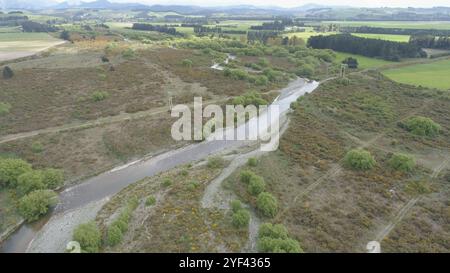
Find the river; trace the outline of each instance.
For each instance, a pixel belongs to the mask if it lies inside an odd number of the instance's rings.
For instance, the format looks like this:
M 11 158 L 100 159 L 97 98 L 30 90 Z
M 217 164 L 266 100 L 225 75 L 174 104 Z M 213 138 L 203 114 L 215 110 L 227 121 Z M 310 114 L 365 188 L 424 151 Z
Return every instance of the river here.
M 48 220 L 48 219 L 57 215 L 83 207 L 87 204 L 101 200 L 117 193 L 125 187 L 140 180 L 174 168 L 179 166 L 200 160 L 208 157 L 214 154 L 225 150 L 238 148 L 248 144 L 248 141 L 223 140 L 208 140 L 194 144 L 149 158 L 136 161 L 91 178 L 77 185 L 66 189 L 60 193 L 60 200 L 58 204 L 52 212 L 52 215 L 34 224 L 24 224 L 3 243 L 0 248 L 0 252 L 26 252 L 30 243 L 35 237 L 37 233 Z M 291 103 L 295 101 L 299 97 L 316 89 L 320 83 L 313 81 L 310 82 L 303 79 L 298 79 L 293 81 L 285 88 L 281 90 L 281 95 L 271 104 L 279 106 L 281 116 L 285 115 L 289 109 Z M 240 125 L 236 130 L 242 128 Z

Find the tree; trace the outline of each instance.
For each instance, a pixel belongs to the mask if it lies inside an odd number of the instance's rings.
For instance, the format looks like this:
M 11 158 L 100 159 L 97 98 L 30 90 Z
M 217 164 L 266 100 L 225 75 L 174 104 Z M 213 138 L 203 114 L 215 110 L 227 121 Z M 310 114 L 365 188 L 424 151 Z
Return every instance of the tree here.
M 375 166 L 376 162 L 374 158 L 370 153 L 370 152 L 360 149 L 353 149 L 348 152 L 345 157 L 344 160 L 345 165 L 353 169 L 358 170 L 367 170 L 371 169 Z
M 357 59 L 355 58 L 349 57 L 342 61 L 343 64 L 347 64 L 349 68 L 353 69 L 357 69 L 359 64 L 358 63 Z
M 242 209 L 242 203 L 238 200 L 234 200 L 230 202 L 230 206 L 232 210 L 233 213 L 235 213 L 240 210 Z
M 416 164 L 414 157 L 407 155 L 399 153 L 395 153 L 397 154 L 393 154 L 388 163 L 391 168 L 395 170 L 405 172 L 409 172 L 413 170 Z
M 265 190 L 265 182 L 263 178 L 259 176 L 255 175 L 251 177 L 250 180 L 248 187 L 248 192 L 252 195 L 256 196 Z
M 63 185 L 64 181 L 64 172 L 61 170 L 50 168 L 49 168 L 42 171 L 42 180 L 48 189 L 54 189 L 58 188 Z
M 46 189 L 46 185 L 43 182 L 43 178 L 42 173 L 43 172 L 34 170 L 24 173 L 18 177 L 17 182 L 17 189 L 18 193 L 22 196 L 36 190 L 41 190 Z
M 64 30 L 63 30 L 60 35 L 60 37 L 61 39 L 69 41 L 70 39 L 70 33 L 68 31 Z
M 30 164 L 20 159 L 0 159 L 0 185 L 4 187 L 14 187 L 17 185 L 17 181 L 18 177 L 24 173 L 32 171 L 32 168 Z
M 248 227 L 250 219 L 250 214 L 247 210 L 243 209 L 241 209 L 239 210 L 233 214 L 232 219 L 232 224 L 237 228 L 239 228 Z
M 257 202 L 257 207 L 265 217 L 274 217 L 276 214 L 278 210 L 278 203 L 275 197 L 269 193 L 265 192 L 263 192 L 258 195 Z
M 5 66 L 3 70 L 3 78 L 5 79 L 9 79 L 13 77 L 14 76 L 14 72 L 13 71 L 9 66 Z
M 101 233 L 94 221 L 79 225 L 73 232 L 73 240 L 79 243 L 83 251 L 87 252 L 92 253 L 98 252 L 101 245 Z
M 19 212 L 26 220 L 26 221 L 31 222 L 37 220 L 41 216 L 46 214 L 50 206 L 56 205 L 58 199 L 56 193 L 50 190 L 36 190 L 26 195 L 19 200 L 18 208 Z

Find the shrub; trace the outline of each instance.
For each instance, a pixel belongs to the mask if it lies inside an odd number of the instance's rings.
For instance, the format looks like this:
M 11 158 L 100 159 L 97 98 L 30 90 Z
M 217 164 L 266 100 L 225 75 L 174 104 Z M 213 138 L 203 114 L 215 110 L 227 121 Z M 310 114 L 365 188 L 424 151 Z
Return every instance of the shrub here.
M 50 190 L 36 190 L 26 195 L 19 200 L 18 210 L 21 215 L 27 222 L 31 222 L 39 219 L 41 216 L 46 214 L 49 208 L 57 203 L 57 197 L 56 193 Z
M 250 182 L 250 178 L 256 175 L 254 174 L 256 173 L 251 172 L 253 171 L 243 170 L 245 171 L 241 171 L 240 176 L 240 181 L 247 184 Z
M 257 76 L 255 82 L 256 85 L 260 86 L 264 86 L 268 84 L 269 82 L 268 78 L 265 76 Z
M 275 197 L 269 193 L 265 192 L 263 192 L 258 195 L 257 202 L 257 207 L 265 217 L 274 217 L 276 214 L 278 210 L 278 205 L 277 201 Z
M 133 49 L 129 48 L 128 48 L 123 51 L 122 52 L 122 56 L 125 58 L 133 58 L 135 55 L 135 53 Z
M 88 223 L 82 224 L 75 228 L 73 235 L 73 240 L 79 243 L 83 251 L 87 252 L 92 253 L 98 252 L 101 245 L 101 233 L 95 222 L 90 222 Z
M 91 95 L 93 101 L 98 102 L 104 100 L 109 97 L 109 93 L 105 91 L 95 91 L 92 95 L 92 97 Z
M 153 206 L 156 202 L 156 198 L 154 196 L 151 196 L 147 197 L 145 204 L 147 206 Z
M 207 163 L 208 168 L 216 169 L 219 168 L 223 168 L 225 164 L 225 162 L 223 158 L 217 156 L 215 157 L 208 158 L 208 162 Z
M 33 153 L 41 153 L 44 149 L 43 145 L 41 144 L 43 143 L 37 142 L 33 142 L 31 146 L 31 149 Z
M 281 224 L 277 224 L 265 223 L 260 226 L 258 233 L 258 240 L 257 247 L 260 252 L 271 253 L 298 253 L 302 252 L 299 242 L 289 237 L 287 229 Z
M 49 168 L 42 171 L 42 176 L 43 182 L 46 186 L 47 188 L 51 189 L 55 189 L 63 185 L 64 183 L 64 172 L 61 170 L 50 168 Z
M 413 117 L 408 120 L 405 125 L 407 130 L 416 135 L 423 136 L 428 136 L 432 137 L 438 135 L 441 128 L 441 126 L 433 121 L 432 119 L 418 116 L 419 117 Z
M 196 190 L 200 185 L 199 182 L 195 181 L 191 181 L 187 186 L 187 190 L 192 191 Z
M 32 168 L 30 164 L 20 159 L 0 159 L 0 185 L 5 186 L 14 187 L 16 186 L 18 177 L 24 173 L 32 171 Z
M 399 171 L 405 172 L 409 172 L 413 170 L 416 164 L 414 157 L 408 155 L 397 153 L 392 156 L 388 162 L 389 166 L 393 169 Z
M 367 170 L 371 169 L 375 166 L 376 162 L 374 158 L 370 153 L 370 152 L 360 149 L 354 149 L 349 151 L 346 155 L 344 159 L 345 165 L 356 170 Z
M 42 172 L 40 171 L 33 171 L 35 170 L 28 172 L 24 173 L 18 177 L 17 182 L 17 189 L 18 193 L 22 196 L 36 190 L 41 190 L 46 189 L 46 185 L 43 183 L 43 179 Z
M 252 195 L 256 196 L 263 192 L 265 188 L 265 182 L 263 178 L 259 176 L 255 175 L 251 177 L 250 180 L 248 187 L 248 192 Z
M 70 40 L 70 33 L 67 31 L 65 30 L 61 32 L 60 37 L 61 39 L 66 40 L 68 40 L 66 41 Z
M 260 252 L 267 253 L 300 253 L 303 251 L 300 247 L 299 242 L 295 240 L 290 238 L 284 239 L 264 237 L 258 240 L 257 247 Z
M 408 182 L 405 186 L 405 192 L 414 195 L 428 194 L 432 192 L 432 189 L 430 183 L 426 181 L 420 180 L 422 181 L 412 181 Z
M 2 116 L 8 114 L 10 112 L 11 106 L 9 103 L 0 102 L 0 116 Z
M 3 78 L 5 79 L 9 79 L 13 77 L 14 76 L 14 72 L 12 70 L 9 66 L 5 66 L 3 70 Z
M 241 209 L 239 210 L 233 214 L 232 219 L 232 223 L 234 227 L 239 228 L 248 227 L 250 219 L 250 214 L 247 210 L 243 209 Z
M 269 103 L 264 99 L 262 98 L 261 94 L 257 92 L 252 91 L 244 94 L 240 96 L 234 98 L 232 102 L 233 105 L 243 105 L 244 107 L 249 105 L 253 105 L 257 107 L 261 105 L 266 105 Z
M 233 212 L 234 213 L 235 213 L 240 210 L 242 209 L 242 203 L 238 200 L 234 200 L 230 202 L 230 206 Z
M 118 226 L 114 225 L 113 225 L 109 227 L 107 233 L 107 239 L 108 243 L 110 246 L 114 246 L 116 245 L 122 241 L 123 235 L 121 230 Z
M 121 217 L 120 217 L 111 224 L 111 226 L 115 226 L 120 229 L 122 233 L 125 233 L 128 229 L 129 214 L 122 214 Z
M 306 64 L 298 68 L 295 72 L 296 75 L 302 77 L 311 77 L 314 73 L 314 69 L 309 65 Z
M 248 165 L 252 167 L 254 167 L 258 165 L 258 160 L 255 158 L 249 158 L 247 162 L 247 166 Z
M 172 185 L 172 181 L 168 178 L 167 178 L 163 180 L 162 185 L 164 187 L 168 187 Z
M 184 59 L 182 62 L 182 65 L 188 68 L 192 68 L 193 64 L 192 60 L 188 59 Z

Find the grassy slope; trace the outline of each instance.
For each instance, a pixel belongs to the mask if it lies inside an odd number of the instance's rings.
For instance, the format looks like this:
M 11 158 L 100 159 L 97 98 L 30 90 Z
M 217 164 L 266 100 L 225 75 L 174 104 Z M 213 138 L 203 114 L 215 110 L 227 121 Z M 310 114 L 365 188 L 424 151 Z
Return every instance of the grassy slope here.
M 409 35 L 401 35 L 383 34 L 379 34 L 359 33 L 353 33 L 352 35 L 365 38 L 378 39 L 396 42 L 408 42 L 410 37 Z
M 421 64 L 403 67 L 384 71 L 384 75 L 394 80 L 402 83 L 415 85 L 420 86 L 418 85 L 434 88 L 442 89 L 446 90 L 450 89 L 450 80 L 448 76 L 450 73 L 450 60 L 444 60 L 425 64 Z
M 326 21 L 327 24 L 331 23 L 335 23 L 344 26 L 369 26 L 373 27 L 394 28 L 399 28 L 422 29 L 450 29 L 450 22 L 444 21 L 446 22 L 438 22 L 434 21 L 430 22 L 426 21 L 379 21 L 381 22 L 375 21 Z

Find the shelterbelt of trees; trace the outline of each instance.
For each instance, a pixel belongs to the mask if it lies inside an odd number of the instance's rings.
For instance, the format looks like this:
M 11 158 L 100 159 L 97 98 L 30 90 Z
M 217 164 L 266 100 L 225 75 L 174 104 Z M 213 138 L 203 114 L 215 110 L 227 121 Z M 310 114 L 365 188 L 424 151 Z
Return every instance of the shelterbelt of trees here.
M 140 23 L 134 23 L 132 27 L 132 29 L 137 30 L 154 31 L 168 34 L 170 35 L 183 36 L 181 33 L 177 32 L 175 28 L 164 25 L 156 25 Z
M 450 49 L 450 37 L 448 36 L 443 36 L 437 37 L 433 35 L 416 35 L 410 37 L 410 43 L 424 48 L 446 49 Z
M 424 34 L 436 36 L 450 36 L 450 30 L 426 29 L 417 29 L 395 28 L 372 27 L 366 26 L 362 26 L 360 27 L 340 27 L 339 30 L 346 33 L 362 33 L 383 34 L 406 35 L 424 35 Z
M 320 35 L 311 37 L 308 41 L 308 46 L 317 49 L 332 49 L 337 51 L 361 55 L 370 57 L 374 57 L 392 61 L 398 61 L 402 58 L 413 58 L 426 57 L 426 53 L 419 46 L 409 43 L 401 43 L 376 39 L 363 38 L 354 36 L 349 34 L 339 34 L 326 36 Z

